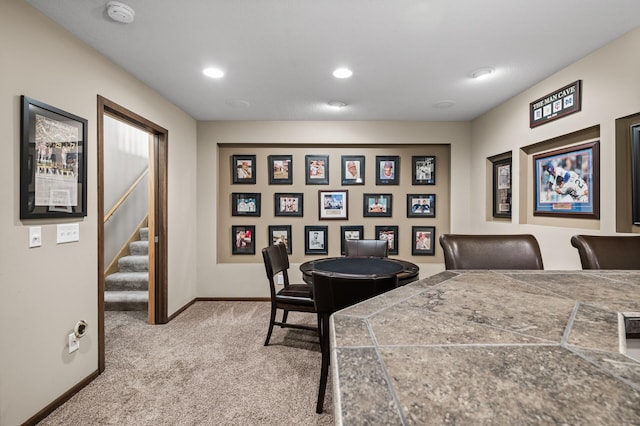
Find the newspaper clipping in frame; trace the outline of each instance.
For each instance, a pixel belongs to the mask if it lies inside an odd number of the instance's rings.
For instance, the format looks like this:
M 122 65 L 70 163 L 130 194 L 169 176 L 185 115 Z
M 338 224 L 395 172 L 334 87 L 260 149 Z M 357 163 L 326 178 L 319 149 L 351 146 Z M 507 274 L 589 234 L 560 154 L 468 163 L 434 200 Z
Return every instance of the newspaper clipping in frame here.
M 71 211 L 71 207 L 78 205 L 78 189 L 79 129 L 75 126 L 36 114 L 35 119 L 35 140 L 37 157 L 35 175 L 35 206 L 48 206 L 52 209 L 63 211 Z

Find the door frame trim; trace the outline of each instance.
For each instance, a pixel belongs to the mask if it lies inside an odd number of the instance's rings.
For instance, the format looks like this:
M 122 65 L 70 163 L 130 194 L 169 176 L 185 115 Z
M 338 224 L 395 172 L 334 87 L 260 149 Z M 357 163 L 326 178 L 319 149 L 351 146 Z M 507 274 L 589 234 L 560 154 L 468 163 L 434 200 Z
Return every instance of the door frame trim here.
M 153 324 L 164 324 L 168 322 L 168 275 L 167 271 L 168 259 L 167 189 L 168 185 L 168 130 L 102 96 L 97 95 L 97 141 L 98 211 L 98 349 L 99 355 L 98 364 L 99 374 L 105 370 L 104 292 L 105 288 L 104 269 L 104 147 L 104 114 L 112 115 L 129 124 L 153 135 L 155 150 L 149 154 L 154 158 L 155 174 L 148 179 L 155 179 L 155 236 L 156 236 L 154 265 L 155 273 L 153 293 L 149 298 L 153 312 L 153 318 L 149 318 L 149 322 Z M 154 233 L 150 231 L 149 238 L 150 243 L 154 241 Z

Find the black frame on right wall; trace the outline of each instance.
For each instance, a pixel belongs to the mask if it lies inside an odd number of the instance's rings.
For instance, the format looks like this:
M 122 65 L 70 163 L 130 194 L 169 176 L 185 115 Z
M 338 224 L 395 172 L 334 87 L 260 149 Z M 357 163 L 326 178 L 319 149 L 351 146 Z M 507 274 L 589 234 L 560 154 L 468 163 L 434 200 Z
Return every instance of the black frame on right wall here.
M 640 225 L 640 125 L 631 126 L 631 152 L 632 182 L 632 221 L 634 225 Z

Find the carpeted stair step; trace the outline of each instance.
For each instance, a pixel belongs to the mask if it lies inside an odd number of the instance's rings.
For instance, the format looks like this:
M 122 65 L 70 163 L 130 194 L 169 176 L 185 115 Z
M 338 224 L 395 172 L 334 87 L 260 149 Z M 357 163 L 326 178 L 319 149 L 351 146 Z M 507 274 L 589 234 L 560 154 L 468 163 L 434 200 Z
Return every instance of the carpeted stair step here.
M 105 279 L 105 291 L 148 291 L 148 272 L 118 272 L 108 275 Z
M 148 302 L 148 295 L 147 291 L 105 291 L 105 310 L 110 311 L 142 311 L 147 310 Z
M 149 228 L 147 227 L 143 227 L 145 228 L 141 228 L 139 233 L 141 242 L 142 241 L 148 241 L 148 236 Z
M 133 255 L 131 256 L 124 256 L 118 260 L 118 267 L 120 272 L 141 272 L 148 271 L 148 256 L 144 255 Z
M 148 241 L 134 241 L 129 244 L 129 250 L 131 255 L 136 255 L 136 256 L 140 255 L 147 256 L 148 254 Z

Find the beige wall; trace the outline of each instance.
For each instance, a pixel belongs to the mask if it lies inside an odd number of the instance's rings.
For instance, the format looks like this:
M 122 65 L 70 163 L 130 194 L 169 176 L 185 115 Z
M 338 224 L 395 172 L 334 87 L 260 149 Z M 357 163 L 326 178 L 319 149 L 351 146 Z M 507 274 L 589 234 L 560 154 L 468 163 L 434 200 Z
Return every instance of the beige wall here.
M 17 0 L 3 0 L 0 18 L 0 142 L 3 154 L 0 158 L 0 244 L 0 380 L 0 424 L 10 426 L 22 423 L 96 370 L 98 365 L 97 310 L 97 178 L 96 126 L 97 94 L 102 95 L 169 130 L 169 314 L 173 313 L 195 297 L 195 236 L 196 174 L 193 166 L 196 154 L 196 123 L 189 116 L 62 29 L 25 2 Z M 20 95 L 25 95 L 88 119 L 88 216 L 79 220 L 51 220 L 21 221 L 19 217 L 19 197 Z M 61 245 L 55 243 L 56 224 L 64 222 L 80 223 L 80 242 Z M 88 333 L 81 341 L 81 349 L 70 355 L 66 347 L 66 337 L 81 318 L 89 323 Z M 28 228 L 32 225 L 42 226 L 42 247 L 28 249 Z
M 640 82 L 638 71 L 640 67 L 640 57 L 636 54 L 640 48 L 640 30 L 635 30 L 548 78 L 474 121 L 472 125 L 471 182 L 484 182 L 486 175 L 486 158 L 507 151 L 512 151 L 514 160 L 512 173 L 514 192 L 513 219 L 507 222 L 487 220 L 482 215 L 472 215 L 470 227 L 458 231 L 493 232 L 498 233 L 525 232 L 534 234 L 539 240 L 546 269 L 580 269 L 578 253 L 570 244 L 570 237 L 578 233 L 601 234 L 612 234 L 616 233 L 615 148 L 615 119 L 640 112 Z M 533 198 L 531 186 L 521 178 L 520 170 L 530 165 L 531 158 L 520 153 L 522 147 L 595 126 L 600 128 L 600 195 L 601 217 L 599 221 L 558 219 L 545 221 L 545 226 L 536 225 L 526 218 L 529 212 L 521 216 L 521 209 L 532 208 L 526 204 Z M 528 111 L 529 103 L 570 83 L 581 79 L 583 84 L 582 110 L 576 113 L 540 126 L 530 130 Z M 486 205 L 491 196 L 485 185 L 479 185 L 471 194 L 473 205 Z
M 308 154 L 336 153 L 331 160 L 331 169 L 339 171 L 339 152 L 348 143 L 350 155 L 360 145 L 377 145 L 376 150 L 367 151 L 367 174 L 372 178 L 372 158 L 384 148 L 388 155 L 403 149 L 410 162 L 410 150 L 400 145 L 412 144 L 425 145 L 451 145 L 451 169 L 456 171 L 450 177 L 451 188 L 458 188 L 450 194 L 450 228 L 466 227 L 470 220 L 469 197 L 469 123 L 381 122 L 259 122 L 198 122 L 198 231 L 198 295 L 202 297 L 268 297 L 268 290 L 263 263 L 258 252 L 251 263 L 238 264 L 219 262 L 216 259 L 228 259 L 228 255 L 216 253 L 221 241 L 228 241 L 230 232 L 227 222 L 229 213 L 228 200 L 230 190 L 228 169 L 219 174 L 218 161 L 226 162 L 228 158 L 220 159 L 218 144 L 237 144 L 241 150 L 246 143 L 257 147 L 278 144 L 278 153 L 284 153 L 288 144 L 292 152 L 302 145 L 308 148 Z M 420 266 L 422 278 L 444 269 L 442 258 L 438 255 L 434 258 L 415 256 L 412 260 Z M 366 235 L 372 236 L 374 218 L 363 219 L 356 206 L 362 206 L 356 201 L 350 209 L 348 224 L 364 224 Z M 304 224 L 329 224 L 311 219 L 317 216 L 317 201 L 305 198 L 305 213 Z M 410 174 L 408 179 L 401 179 L 401 186 L 394 190 L 399 194 L 429 192 L 428 186 L 411 186 Z M 394 197 L 394 216 L 400 224 L 406 221 L 404 195 Z M 301 280 L 298 265 L 309 258 L 297 254 L 293 257 L 290 277 L 294 280 Z M 330 241 L 330 255 L 339 254 L 338 243 Z M 400 241 L 401 254 L 411 256 L 404 239 Z M 300 253 L 303 235 L 300 231 L 296 245 Z M 243 192 L 261 192 L 248 189 L 250 185 L 238 185 Z M 415 149 L 418 156 L 429 150 L 428 146 Z M 340 225 L 330 224 L 330 235 L 335 234 Z M 299 170 L 303 165 L 304 153 L 294 166 Z M 257 229 L 258 235 L 266 240 L 266 230 Z M 358 187 L 342 187 L 338 185 L 323 186 L 330 189 Z M 268 207 L 262 217 L 269 217 L 273 214 Z M 258 165 L 264 169 L 267 163 L 264 158 Z M 221 229 L 217 229 L 216 223 L 223 223 Z M 222 243 L 223 248 L 228 251 L 228 244 Z M 220 176 L 227 181 L 219 183 Z M 219 215 L 224 215 L 224 220 L 219 220 Z M 382 225 L 392 223 L 385 221 Z

